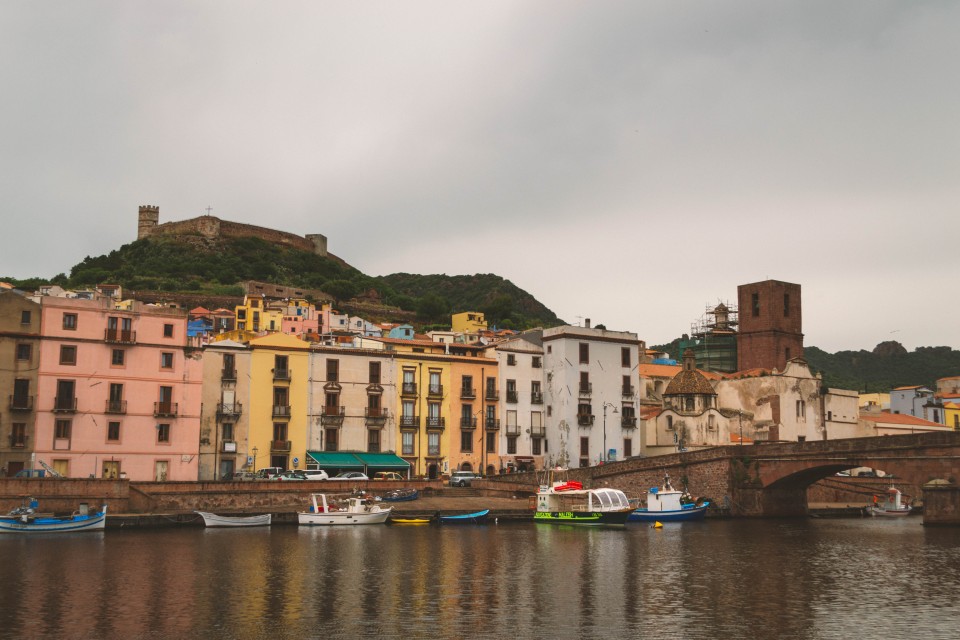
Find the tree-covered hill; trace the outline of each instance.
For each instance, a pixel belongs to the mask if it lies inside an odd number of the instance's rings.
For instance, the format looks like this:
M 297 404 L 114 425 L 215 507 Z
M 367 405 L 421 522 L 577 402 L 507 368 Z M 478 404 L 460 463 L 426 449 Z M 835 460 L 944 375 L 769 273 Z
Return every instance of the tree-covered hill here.
M 390 320 L 390 308 L 415 313 L 419 323 L 449 324 L 449 314 L 464 311 L 484 311 L 490 322 L 513 328 L 558 325 L 560 320 L 534 297 L 501 277 L 491 274 L 464 276 L 398 274 L 382 277 L 367 276 L 341 260 L 270 243 L 258 238 L 226 238 L 214 240 L 190 235 L 137 240 L 105 255 L 88 257 L 72 268 L 69 275 L 60 274 L 52 278 L 4 279 L 23 289 L 34 290 L 42 284 L 51 283 L 76 290 L 104 283 L 119 284 L 127 290 L 241 296 L 240 282 L 254 280 L 323 291 L 343 306 L 359 296 L 369 305 L 383 310 L 384 316 L 370 320 Z M 396 313 L 398 318 L 406 320 L 410 313 Z

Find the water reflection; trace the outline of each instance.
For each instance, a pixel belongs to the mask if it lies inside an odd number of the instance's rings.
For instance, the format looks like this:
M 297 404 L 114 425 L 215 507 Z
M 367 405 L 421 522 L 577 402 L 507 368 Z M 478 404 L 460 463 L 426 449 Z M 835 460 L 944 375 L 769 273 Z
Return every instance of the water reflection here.
M 254 638 L 425 637 L 606 638 L 620 636 L 652 638 L 834 638 L 867 635 L 874 637 L 955 637 L 960 611 L 954 596 L 960 586 L 960 530 L 923 528 L 917 518 L 895 520 L 711 521 L 653 528 L 640 524 L 617 530 L 527 524 L 456 527 L 386 527 L 303 528 L 278 526 L 270 529 L 125 531 L 34 538 L 0 537 L 0 627 L 6 635 L 82 638 Z

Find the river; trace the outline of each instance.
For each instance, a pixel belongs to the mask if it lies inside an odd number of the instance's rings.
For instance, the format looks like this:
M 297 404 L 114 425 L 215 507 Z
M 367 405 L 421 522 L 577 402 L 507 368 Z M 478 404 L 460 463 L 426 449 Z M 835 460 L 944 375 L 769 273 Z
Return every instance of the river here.
M 958 638 L 960 626 L 960 529 L 922 527 L 919 517 L 900 519 L 709 520 L 701 523 L 668 524 L 658 530 L 642 523 L 619 529 L 592 529 L 521 523 L 458 526 L 366 526 L 335 528 L 202 529 L 119 530 L 28 538 L 0 535 L 0 637 L 115 638 L 453 638 L 760 638 Z

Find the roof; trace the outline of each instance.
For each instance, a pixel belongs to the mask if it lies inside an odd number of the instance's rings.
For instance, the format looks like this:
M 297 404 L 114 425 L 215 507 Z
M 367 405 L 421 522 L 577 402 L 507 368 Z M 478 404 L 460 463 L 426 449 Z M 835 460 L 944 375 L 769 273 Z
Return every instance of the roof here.
M 763 368 L 753 368 L 750 369 L 734 372 L 724 375 L 723 378 L 728 379 L 737 379 L 755 377 L 759 377 L 771 375 L 772 370 Z
M 733 444 L 738 444 L 742 443 L 747 444 L 751 444 L 754 442 L 751 438 L 743 437 L 736 433 L 730 433 L 730 439 Z
M 672 378 L 683 368 L 679 365 L 642 364 L 641 364 L 638 367 L 638 372 L 641 377 L 667 377 Z
M 878 423 L 883 423 L 944 428 L 945 425 L 920 418 L 912 415 L 892 413 L 888 411 L 883 411 L 879 412 L 861 412 L 859 417 L 863 420 Z
M 657 416 L 661 414 L 663 410 L 660 406 L 641 406 L 639 412 L 639 416 L 641 420 L 648 420 Z
M 905 386 L 897 387 L 893 389 L 894 391 L 901 390 L 909 390 L 922 388 L 922 385 L 913 385 L 911 386 Z
M 676 374 L 667 386 L 663 393 L 664 396 L 671 395 L 686 395 L 690 394 L 711 395 L 716 395 L 716 391 L 700 371 L 693 369 L 691 370 L 683 370 Z

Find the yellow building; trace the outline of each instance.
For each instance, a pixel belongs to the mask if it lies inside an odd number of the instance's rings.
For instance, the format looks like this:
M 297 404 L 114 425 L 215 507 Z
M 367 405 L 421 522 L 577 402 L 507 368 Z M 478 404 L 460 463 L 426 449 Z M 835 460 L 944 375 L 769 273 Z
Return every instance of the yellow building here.
M 284 314 L 283 309 L 269 305 L 262 296 L 252 295 L 244 297 L 244 303 L 235 307 L 235 325 L 237 330 L 246 330 L 256 332 L 268 331 L 272 332 L 281 330 Z
M 956 402 L 944 402 L 945 422 L 947 426 L 951 427 L 956 431 L 960 431 L 960 403 Z
M 487 325 L 483 313 L 479 312 L 462 312 L 464 313 L 452 314 L 451 330 L 456 333 L 476 333 L 487 330 Z
M 249 436 L 250 450 L 255 458 L 255 468 L 280 467 L 285 469 L 304 468 L 308 441 L 308 422 L 309 366 L 310 344 L 295 337 L 277 332 L 253 339 L 248 343 L 251 350 L 249 405 Z
M 490 475 L 497 472 L 501 465 L 499 454 L 499 439 L 500 424 L 498 409 L 499 392 L 498 385 L 498 363 L 496 359 L 479 357 L 461 357 L 451 356 L 451 386 L 449 393 L 451 407 L 449 459 L 451 470 L 473 471 Z

